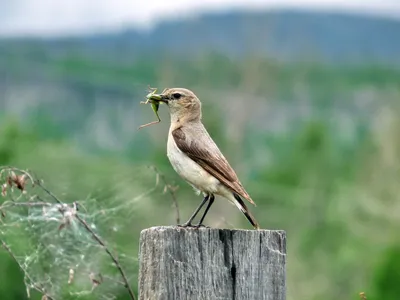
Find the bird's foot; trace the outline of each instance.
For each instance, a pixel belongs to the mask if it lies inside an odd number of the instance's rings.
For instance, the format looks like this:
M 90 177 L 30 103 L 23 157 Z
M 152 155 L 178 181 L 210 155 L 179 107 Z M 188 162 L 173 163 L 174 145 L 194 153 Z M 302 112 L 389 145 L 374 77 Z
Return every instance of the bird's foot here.
M 192 226 L 195 228 L 212 228 L 203 224 L 196 224 Z
M 177 224 L 178 227 L 184 227 L 182 228 L 191 227 L 197 227 L 189 222 L 187 222 L 182 224 Z
M 210 227 L 203 224 L 191 224 L 190 222 L 186 222 L 186 223 L 176 225 L 179 227 L 186 228 L 188 227 L 193 228 L 199 229 L 197 228 L 210 228 Z

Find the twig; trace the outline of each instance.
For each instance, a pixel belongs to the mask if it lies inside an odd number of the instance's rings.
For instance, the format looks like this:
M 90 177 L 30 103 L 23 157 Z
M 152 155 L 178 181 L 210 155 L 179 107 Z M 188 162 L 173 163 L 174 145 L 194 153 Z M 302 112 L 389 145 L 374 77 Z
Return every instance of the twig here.
M 121 275 L 122 279 L 123 277 L 124 284 L 132 300 L 135 300 L 135 297 L 133 291 L 125 274 L 125 273 L 117 259 L 112 253 L 103 241 L 90 227 L 84 219 L 83 219 L 78 215 L 76 215 L 76 219 L 84 226 L 87 231 L 91 233 L 93 238 L 101 245 L 112 260 L 116 266 Z
M 51 297 L 43 288 L 36 284 L 34 280 L 32 279 L 27 271 L 24 266 L 20 263 L 7 244 L 1 239 L 0 240 L 1 242 L 3 247 L 9 254 L 18 265 L 21 270 L 23 271 L 25 278 L 27 278 L 30 282 L 29 288 L 27 285 L 27 289 L 29 289 L 31 287 L 33 288 L 40 293 L 47 297 L 46 299 L 51 300 L 55 300 L 52 295 Z
M 169 193 L 171 196 L 175 210 L 176 220 L 177 224 L 181 223 L 180 222 L 180 214 L 179 210 L 178 203 L 175 191 L 176 191 L 176 188 L 170 185 L 167 181 L 164 174 L 159 171 L 155 166 L 149 166 L 157 175 L 162 181 L 164 184 L 164 190 L 169 192 Z
M 60 205 L 59 210 L 66 218 L 74 218 L 90 233 L 93 238 L 104 250 L 112 260 L 119 272 L 123 280 L 123 284 L 127 290 L 132 300 L 136 300 L 135 296 L 124 271 L 117 258 L 110 250 L 102 239 L 91 228 L 85 220 L 78 215 L 77 210 L 77 204 L 75 201 L 72 208 L 68 209 L 69 207 L 66 203 L 62 202 L 58 197 L 45 187 L 41 181 L 33 178 L 28 172 L 11 167 L 0 167 L 0 180 L 3 173 L 8 171 L 9 172 L 15 171 L 23 174 L 28 177 L 32 184 L 38 186 L 57 203 Z M 30 281 L 30 285 L 38 291 L 44 294 L 48 298 L 46 299 L 54 300 L 54 298 L 50 297 L 44 290 L 34 282 L 22 264 L 21 265 L 11 250 L 3 240 L 0 240 L 2 245 L 18 264 L 21 269 L 25 274 L 26 278 Z M 55 204 L 43 201 L 27 202 L 17 202 L 9 201 L 0 206 L 0 210 L 8 207 L 17 206 L 33 207 L 36 206 L 52 206 Z M 69 212 L 68 217 L 65 212 Z M 25 190 L 23 186 L 21 190 Z M 63 223 L 60 228 L 64 225 Z M 67 223 L 68 219 L 66 219 Z
M 117 259 L 106 245 L 104 241 L 92 230 L 85 220 L 81 218 L 77 213 L 75 217 L 84 227 L 92 236 L 104 249 L 105 251 L 112 260 L 120 273 L 124 283 L 126 289 L 127 289 L 130 296 L 132 300 L 135 300 L 135 296 L 125 273 Z M 61 201 L 49 190 L 40 182 L 36 180 L 36 184 L 39 186 L 50 196 L 58 203 L 62 204 L 63 202 Z
M 38 186 L 43 190 L 50 196 L 58 203 L 61 204 L 65 204 L 61 201 L 49 190 L 39 181 L 41 180 L 36 180 L 34 181 L 37 186 Z
M 54 205 L 52 203 L 39 201 L 40 202 L 17 202 L 12 201 L 8 202 L 5 202 L 0 206 L 0 210 L 10 207 L 21 206 L 27 207 L 46 206 L 50 206 Z

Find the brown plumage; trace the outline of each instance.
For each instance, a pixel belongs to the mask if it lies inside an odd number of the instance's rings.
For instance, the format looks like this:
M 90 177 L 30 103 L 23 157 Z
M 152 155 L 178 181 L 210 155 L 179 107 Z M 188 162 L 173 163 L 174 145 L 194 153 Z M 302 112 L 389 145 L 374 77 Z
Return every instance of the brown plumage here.
M 256 205 L 247 192 L 246 192 L 233 169 L 220 151 L 215 143 L 208 134 L 197 135 L 193 132 L 194 136 L 201 137 L 198 139 L 192 139 L 186 138 L 185 131 L 190 132 L 197 128 L 195 127 L 182 126 L 172 131 L 172 135 L 178 148 L 198 164 L 210 174 L 216 178 L 223 184 L 234 192 L 247 200 L 254 205 Z M 202 132 L 206 133 L 205 128 L 204 131 Z

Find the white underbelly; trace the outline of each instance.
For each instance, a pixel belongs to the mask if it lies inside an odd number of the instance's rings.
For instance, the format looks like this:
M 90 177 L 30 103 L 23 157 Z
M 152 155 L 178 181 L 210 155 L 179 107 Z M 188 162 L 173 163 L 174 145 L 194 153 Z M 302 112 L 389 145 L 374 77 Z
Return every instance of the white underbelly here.
M 177 173 L 190 184 L 196 189 L 204 193 L 217 193 L 221 186 L 219 180 L 212 176 L 201 167 L 195 162 L 187 156 L 177 147 L 175 142 L 172 137 L 168 139 L 167 150 L 167 155 L 172 166 Z

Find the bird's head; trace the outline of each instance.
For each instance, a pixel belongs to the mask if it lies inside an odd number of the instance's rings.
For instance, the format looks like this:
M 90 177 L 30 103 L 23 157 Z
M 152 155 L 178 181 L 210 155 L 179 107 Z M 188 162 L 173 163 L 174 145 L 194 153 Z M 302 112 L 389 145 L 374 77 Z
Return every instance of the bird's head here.
M 167 88 L 160 94 L 152 94 L 150 98 L 154 100 L 160 101 L 168 105 L 170 111 L 171 117 L 171 121 L 174 122 L 181 121 L 179 122 L 199 120 L 201 119 L 201 102 L 193 92 L 187 89 L 181 88 Z

